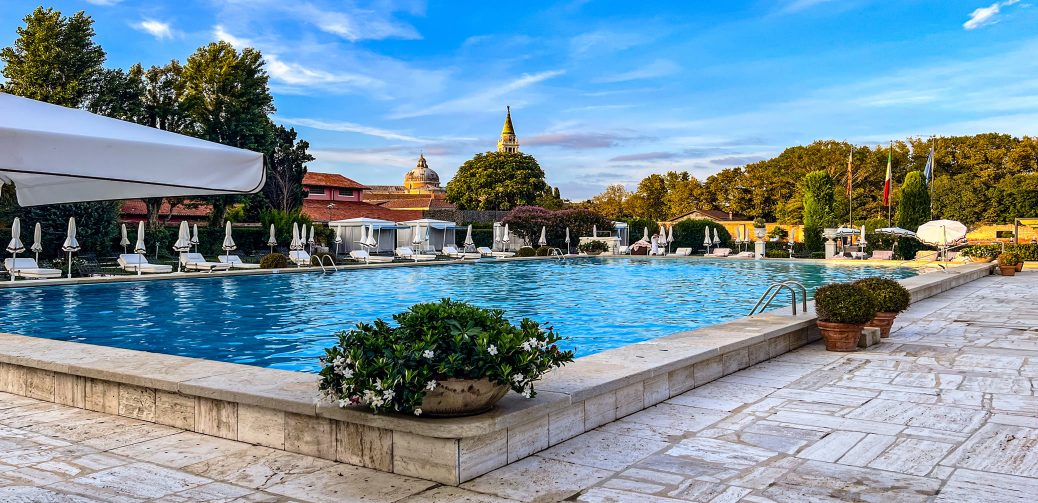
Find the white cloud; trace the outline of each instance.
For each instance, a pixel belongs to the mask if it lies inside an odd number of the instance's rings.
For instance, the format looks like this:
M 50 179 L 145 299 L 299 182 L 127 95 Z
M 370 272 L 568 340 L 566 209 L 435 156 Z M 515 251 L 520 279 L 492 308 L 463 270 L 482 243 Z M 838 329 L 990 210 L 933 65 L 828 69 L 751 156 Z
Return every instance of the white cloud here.
M 598 78 L 594 82 L 605 83 L 613 83 L 656 78 L 670 75 L 680 71 L 681 67 L 672 61 L 664 59 L 657 59 L 651 63 L 627 72 L 616 73 Z
M 252 47 L 255 45 L 251 40 L 237 37 L 228 33 L 223 25 L 215 25 L 213 31 L 213 36 L 219 40 L 230 44 L 239 50 L 248 47 Z
M 375 89 L 382 86 L 382 81 L 363 75 L 348 73 L 335 73 L 311 68 L 295 63 L 282 61 L 278 55 L 272 53 L 268 53 L 263 56 L 267 64 L 267 69 L 272 79 L 292 86 L 319 87 L 345 91 L 356 88 Z
M 344 121 L 324 121 L 315 119 L 303 118 L 277 117 L 273 120 L 287 124 L 312 128 L 330 131 L 353 133 L 385 139 L 417 143 L 424 143 L 434 141 L 432 140 L 424 139 L 403 133 Z
M 384 10 L 372 10 L 355 8 L 350 12 L 346 12 L 322 9 L 310 3 L 306 3 L 299 5 L 293 5 L 292 9 L 302 18 L 325 32 L 339 36 L 352 42 L 363 40 L 406 39 L 419 39 L 422 37 L 413 26 L 398 21 L 391 18 L 392 12 Z
M 791 13 L 800 11 L 823 4 L 828 3 L 833 0 L 794 0 L 787 5 L 783 10 L 783 12 Z
M 551 70 L 532 74 L 524 74 L 520 77 L 503 85 L 492 85 L 486 90 L 446 101 L 441 103 L 426 107 L 420 107 L 410 106 L 405 109 L 399 108 L 390 118 L 399 119 L 441 114 L 448 114 L 464 112 L 485 111 L 503 106 L 502 99 L 518 91 L 544 81 L 564 74 L 565 70 Z
M 136 29 L 147 33 L 159 40 L 172 38 L 174 34 L 170 24 L 152 19 L 145 19 L 137 23 L 132 24 L 132 27 Z
M 1001 8 L 1013 5 L 1019 2 L 1019 0 L 1007 0 L 994 3 L 987 7 L 978 8 L 971 12 L 970 17 L 963 25 L 963 29 L 972 30 L 989 24 L 993 24 L 997 22 L 997 16 L 1001 13 Z

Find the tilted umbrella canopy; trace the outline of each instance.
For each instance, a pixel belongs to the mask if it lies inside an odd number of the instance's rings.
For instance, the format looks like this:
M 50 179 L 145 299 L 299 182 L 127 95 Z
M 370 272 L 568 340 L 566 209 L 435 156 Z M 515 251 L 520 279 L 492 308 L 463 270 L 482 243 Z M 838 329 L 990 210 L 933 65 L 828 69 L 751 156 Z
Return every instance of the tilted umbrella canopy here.
M 542 225 L 542 230 L 539 241 L 538 242 L 539 245 L 543 246 L 547 245 L 546 234 L 546 227 Z
M 710 246 L 712 243 L 710 233 L 710 229 L 707 225 L 704 228 L 705 235 L 704 242 L 703 241 L 704 246 Z
M 714 231 L 714 233 L 713 244 L 717 245 L 721 243 L 721 241 L 719 235 L 718 230 L 715 226 Z
M 145 245 L 144 234 L 145 223 L 141 221 L 138 226 L 137 239 L 134 250 L 136 253 L 143 254 L 147 252 L 147 249 Z
M 131 244 L 128 238 L 127 228 L 125 222 L 121 226 L 121 233 L 120 246 L 126 247 Z
M 38 254 L 43 251 L 42 240 L 42 228 L 41 224 L 37 222 L 35 225 L 34 234 L 34 240 L 33 244 L 30 249 L 32 251 Z
M 182 221 L 179 228 L 177 241 L 173 244 L 172 248 L 176 251 L 181 252 L 185 252 L 189 251 L 192 245 L 190 236 L 189 225 L 186 221 Z M 141 244 L 140 240 L 137 244 Z
M 916 238 L 917 236 L 915 232 L 903 228 L 897 227 L 888 227 L 884 228 L 878 228 L 873 231 L 877 234 L 894 235 L 892 236 L 903 237 Z
M 466 236 L 463 244 L 467 247 L 474 246 L 474 242 L 472 233 L 473 231 L 473 226 L 470 224 L 468 224 Z
M 24 245 L 20 239 L 21 232 L 20 229 L 20 221 L 17 217 L 12 221 L 11 231 L 12 237 L 6 249 L 9 253 L 22 253 L 25 249 Z
M 74 216 L 71 217 L 68 224 L 68 228 L 66 240 L 63 242 L 62 250 L 66 252 L 74 252 L 79 251 L 81 247 L 77 239 L 77 230 Z
M 270 224 L 270 232 L 267 244 L 272 247 L 277 245 L 278 244 L 276 238 L 276 232 L 274 224 Z
M 937 220 L 928 222 L 920 226 L 916 233 L 920 241 L 924 243 L 936 246 L 945 246 L 955 244 L 965 240 L 966 235 L 968 231 L 965 225 L 959 222 L 950 220 Z
M 265 171 L 262 154 L 98 115 L 82 110 L 63 107 L 0 92 L 0 183 L 14 182 L 19 205 L 27 206 L 84 201 L 128 199 L 158 197 L 256 193 L 265 185 Z
M 236 249 L 236 245 L 232 237 L 232 227 L 231 222 L 227 221 L 225 225 L 225 237 L 221 248 L 225 251 L 231 251 Z

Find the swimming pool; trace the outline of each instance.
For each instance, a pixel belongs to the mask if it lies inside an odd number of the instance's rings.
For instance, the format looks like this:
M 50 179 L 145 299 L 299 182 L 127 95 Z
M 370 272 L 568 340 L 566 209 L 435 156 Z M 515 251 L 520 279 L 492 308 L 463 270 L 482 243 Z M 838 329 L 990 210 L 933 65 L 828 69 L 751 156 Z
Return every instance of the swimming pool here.
M 317 371 L 317 359 L 339 330 L 351 328 L 356 322 L 389 317 L 413 304 L 448 297 L 486 307 L 501 308 L 512 321 L 525 317 L 552 324 L 560 334 L 567 337 L 579 356 L 744 316 L 770 283 L 790 279 L 803 282 L 811 290 L 824 284 L 872 276 L 902 278 L 915 275 L 914 269 L 781 261 L 705 259 L 678 260 L 582 258 L 578 259 L 466 264 L 445 266 L 350 270 L 332 274 L 281 274 L 7 289 L 0 290 L 0 332 L 294 370 Z

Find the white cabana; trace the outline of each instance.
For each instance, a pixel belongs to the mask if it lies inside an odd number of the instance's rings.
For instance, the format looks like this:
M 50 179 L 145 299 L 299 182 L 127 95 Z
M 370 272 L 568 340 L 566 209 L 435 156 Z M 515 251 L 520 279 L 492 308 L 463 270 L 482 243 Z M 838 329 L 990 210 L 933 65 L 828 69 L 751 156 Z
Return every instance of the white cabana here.
M 70 217 L 68 225 L 67 236 L 61 249 L 68 254 L 68 270 L 67 277 L 72 278 L 72 253 L 77 252 L 81 249 L 77 239 L 77 231 L 75 219 L 74 217 Z
M 629 246 L 629 227 L 627 223 L 614 221 L 613 223 L 614 229 L 616 233 L 617 241 L 618 246 Z
M 369 218 L 353 218 L 328 222 L 329 227 L 341 233 L 342 239 L 341 249 L 343 253 L 358 250 L 364 250 L 374 253 L 384 252 L 390 253 L 398 246 L 403 246 L 409 242 L 398 243 L 398 232 L 409 228 L 388 220 Z M 372 246 L 370 242 L 376 243 Z M 405 236 L 409 239 L 410 235 Z
M 261 189 L 266 179 L 262 154 L 85 112 L 0 92 L 0 183 L 15 183 L 18 204 L 25 206 L 97 200 L 255 193 Z
M 414 243 L 414 233 L 425 233 L 418 236 L 424 244 L 422 251 L 429 250 L 440 252 L 444 246 L 456 246 L 456 232 L 460 227 L 454 222 L 426 218 L 401 222 L 399 223 L 408 227 L 411 234 L 411 242 Z M 415 251 L 420 253 L 419 249 Z

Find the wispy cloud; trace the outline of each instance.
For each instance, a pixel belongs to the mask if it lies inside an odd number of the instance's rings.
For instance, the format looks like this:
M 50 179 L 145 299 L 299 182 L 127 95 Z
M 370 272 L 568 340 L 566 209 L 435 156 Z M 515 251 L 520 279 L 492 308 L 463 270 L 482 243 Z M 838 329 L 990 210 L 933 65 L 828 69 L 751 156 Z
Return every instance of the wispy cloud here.
M 274 120 L 287 124 L 324 130 L 329 131 L 353 133 L 385 139 L 417 143 L 424 143 L 433 141 L 434 140 L 425 139 L 400 132 L 343 121 L 327 121 L 305 118 L 281 117 L 276 117 Z
M 218 40 L 226 42 L 230 44 L 239 50 L 247 47 L 251 47 L 255 45 L 251 40 L 235 36 L 229 33 L 224 26 L 219 24 L 214 26 L 213 31 L 213 36 Z
M 680 154 L 673 152 L 642 152 L 644 153 L 627 154 L 614 157 L 608 160 L 611 162 L 633 162 L 659 160 L 670 159 L 676 158 Z
M 650 63 L 630 71 L 617 73 L 600 77 L 594 81 L 601 83 L 613 83 L 656 78 L 671 75 L 681 70 L 681 67 L 675 62 L 665 59 L 658 59 Z
M 554 132 L 530 136 L 522 140 L 523 145 L 530 146 L 552 146 L 573 149 L 594 149 L 615 147 L 628 141 L 641 139 L 641 137 L 634 137 L 627 135 L 612 133 L 559 132 Z
M 133 28 L 151 35 L 158 40 L 169 39 L 173 37 L 174 33 L 169 23 L 164 22 L 153 19 L 145 19 L 131 25 Z
M 998 22 L 998 17 L 1003 7 L 1007 7 L 1016 4 L 1020 0 L 1006 0 L 1001 2 L 997 2 L 985 7 L 978 8 L 971 12 L 968 20 L 963 24 L 963 28 L 967 30 L 973 30 L 983 26 L 993 24 Z
M 347 11 L 322 8 L 312 3 L 307 2 L 300 4 L 286 3 L 292 12 L 301 19 L 311 23 L 322 31 L 336 35 L 352 42 L 363 40 L 408 39 L 419 39 L 422 37 L 415 28 L 409 24 L 398 21 L 392 17 L 392 9 L 387 8 L 373 9 L 367 9 L 354 6 Z
M 307 67 L 300 64 L 282 61 L 277 54 L 269 53 L 264 55 L 268 71 L 272 78 L 285 84 L 292 86 L 319 87 L 332 91 L 347 92 L 356 88 L 361 88 L 373 90 L 382 87 L 383 83 L 376 79 L 364 75 L 342 72 L 330 72 Z
M 417 107 L 411 106 L 405 109 L 399 109 L 389 118 L 398 119 L 443 114 L 491 110 L 501 105 L 501 99 L 521 90 L 547 80 L 564 74 L 565 70 L 550 70 L 532 74 L 524 74 L 520 77 L 502 85 L 495 85 L 491 84 L 484 90 L 426 107 Z
M 819 5 L 831 2 L 833 0 L 793 0 L 782 9 L 783 12 L 790 13 L 802 11 Z
M 112 6 L 118 4 L 122 2 L 122 0 L 86 0 L 86 2 L 94 5 L 103 6 Z

